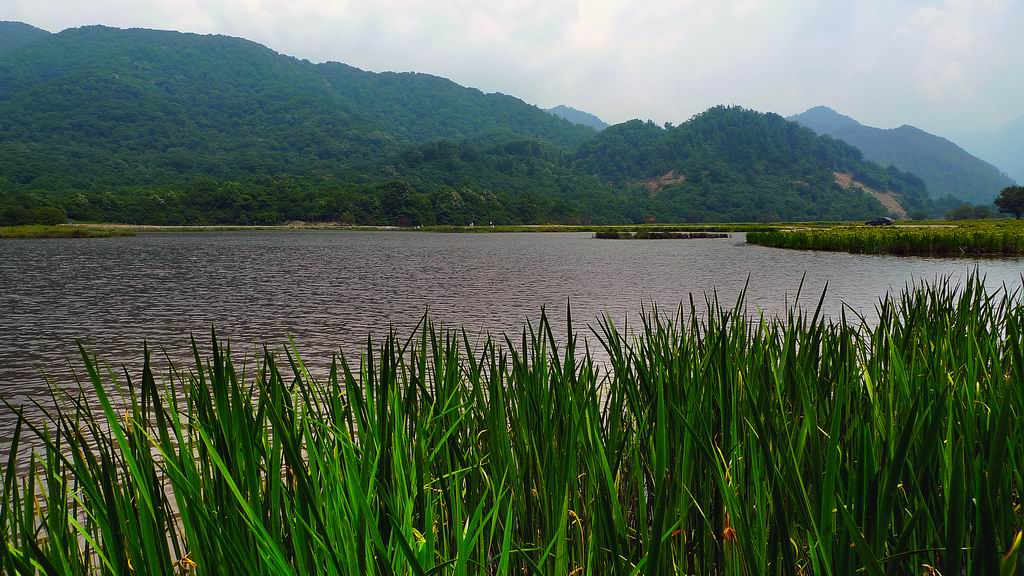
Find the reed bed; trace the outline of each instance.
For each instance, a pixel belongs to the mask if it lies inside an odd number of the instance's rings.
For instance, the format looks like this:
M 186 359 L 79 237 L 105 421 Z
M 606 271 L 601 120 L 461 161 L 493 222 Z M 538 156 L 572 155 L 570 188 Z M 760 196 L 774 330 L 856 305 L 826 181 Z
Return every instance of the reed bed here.
M 158 382 L 147 354 L 140 373 L 116 378 L 83 350 L 84 379 L 70 396 L 61 390 L 43 422 L 20 417 L 3 483 L 0 563 L 7 574 L 830 574 L 1021 575 L 1021 489 L 1024 470 L 1024 308 L 1018 291 L 987 294 L 980 278 L 972 277 L 959 286 L 942 279 L 881 299 L 876 323 L 793 312 L 779 318 L 749 319 L 741 301 L 728 307 L 707 296 L 708 314 L 698 314 L 692 300 L 673 315 L 649 310 L 632 329 L 601 321 L 589 337 L 556 338 L 544 315 L 519 336 L 472 345 L 467 335 L 425 322 L 408 340 L 392 334 L 350 359 L 340 354 L 324 378 L 311 377 L 294 347 L 266 353 L 255 366 L 240 368 L 227 345 L 214 337 L 208 356 L 194 345 L 194 363 Z M 43 445 L 25 464 L 14 460 L 21 442 Z M 604 349 L 600 363 L 587 342 Z
M 1014 256 L 1024 254 L 1024 226 L 1005 224 L 974 224 L 954 226 L 837 227 L 818 229 L 793 229 L 751 232 L 747 234 L 747 243 L 771 247 L 805 250 L 842 251 L 854 253 L 908 255 L 959 256 Z
M 106 238 L 118 236 L 135 236 L 135 231 L 128 229 L 122 229 L 98 226 L 64 225 L 23 225 L 19 226 L 0 226 L 0 239 L 31 238 Z

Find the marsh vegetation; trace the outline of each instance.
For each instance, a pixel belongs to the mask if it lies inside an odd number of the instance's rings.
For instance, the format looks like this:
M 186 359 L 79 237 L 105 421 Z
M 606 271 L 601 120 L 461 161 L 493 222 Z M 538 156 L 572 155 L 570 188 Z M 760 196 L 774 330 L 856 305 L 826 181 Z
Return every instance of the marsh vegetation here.
M 779 229 L 747 233 L 747 242 L 763 246 L 804 250 L 842 251 L 855 253 L 934 256 L 1012 256 L 1024 254 L 1024 226 L 1015 221 L 1005 220 L 967 222 L 950 225 L 874 227 L 858 226 L 839 226 L 823 228 Z
M 9 226 L 0 226 L 0 239 L 9 238 L 103 238 L 117 236 L 132 236 L 136 234 L 134 230 L 126 228 L 103 226 L 51 225 L 32 224 L 31 225 Z

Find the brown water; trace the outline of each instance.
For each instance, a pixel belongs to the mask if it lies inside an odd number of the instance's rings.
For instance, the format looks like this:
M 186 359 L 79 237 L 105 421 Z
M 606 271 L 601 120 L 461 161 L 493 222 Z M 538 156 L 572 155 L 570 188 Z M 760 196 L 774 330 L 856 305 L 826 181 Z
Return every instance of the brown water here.
M 427 309 L 436 320 L 469 329 L 472 333 L 519 331 L 527 318 L 536 319 L 543 305 L 553 317 L 561 319 L 570 300 L 577 329 L 584 329 L 606 312 L 620 320 L 652 302 L 672 309 L 690 294 L 717 290 L 722 299 L 731 303 L 750 277 L 747 301 L 750 311 L 783 312 L 805 274 L 805 297 L 812 306 L 828 281 L 825 313 L 835 316 L 844 304 L 870 316 L 879 297 L 910 282 L 949 274 L 958 278 L 977 265 L 992 287 L 1020 284 L 1024 261 L 905 258 L 781 250 L 745 245 L 742 233 L 725 240 L 633 241 L 597 240 L 590 234 L 443 234 L 400 232 L 274 232 L 141 235 L 133 238 L 0 241 L 0 395 L 17 405 L 46 394 L 44 371 L 62 383 L 71 383 L 71 369 L 81 371 L 74 340 L 79 339 L 115 367 L 126 361 L 136 371 L 144 341 L 175 359 L 187 358 L 190 332 L 206 345 L 213 325 L 239 349 L 264 341 L 278 346 L 293 334 L 306 360 L 321 368 L 338 349 L 353 351 L 370 334 L 380 335 L 392 324 L 401 332 L 409 332 Z M 10 415 L 0 413 L 0 440 L 5 441 L 13 425 Z

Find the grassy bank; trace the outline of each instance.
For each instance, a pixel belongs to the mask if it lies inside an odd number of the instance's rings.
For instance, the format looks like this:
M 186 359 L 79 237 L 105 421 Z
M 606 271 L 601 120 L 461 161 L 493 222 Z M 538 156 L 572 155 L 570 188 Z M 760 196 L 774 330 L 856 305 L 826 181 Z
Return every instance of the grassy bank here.
M 649 313 L 631 333 L 605 322 L 593 334 L 611 360 L 604 370 L 578 339 L 558 340 L 543 317 L 523 337 L 478 344 L 427 323 L 408 340 L 393 336 L 367 347 L 358 360 L 339 359 L 325 379 L 312 379 L 294 349 L 271 355 L 243 371 L 222 341 L 161 383 L 147 365 L 119 388 L 87 353 L 81 394 L 73 388 L 46 422 L 23 420 L 11 443 L 11 455 L 30 437 L 48 447 L 20 470 L 12 460 L 4 476 L 0 561 L 5 573 L 106 574 L 872 574 L 962 573 L 975 576 L 1020 573 L 1024 447 L 1024 311 L 1019 293 L 987 296 L 976 278 L 958 290 L 943 282 L 885 299 L 873 327 L 798 316 L 748 321 L 740 306 L 715 307 L 701 320 L 688 308 L 672 318 Z
M 1024 254 L 1024 227 L 1011 221 L 1000 221 L 993 223 L 985 222 L 951 225 L 875 227 L 859 226 L 841 226 L 819 229 L 785 229 L 751 232 L 747 234 L 747 243 L 773 247 L 806 250 L 842 251 L 854 253 L 949 256 L 1012 256 Z
M 103 238 L 117 236 L 135 236 L 135 230 L 104 226 L 54 225 L 26 225 L 22 226 L 0 226 L 0 239 L 9 238 Z

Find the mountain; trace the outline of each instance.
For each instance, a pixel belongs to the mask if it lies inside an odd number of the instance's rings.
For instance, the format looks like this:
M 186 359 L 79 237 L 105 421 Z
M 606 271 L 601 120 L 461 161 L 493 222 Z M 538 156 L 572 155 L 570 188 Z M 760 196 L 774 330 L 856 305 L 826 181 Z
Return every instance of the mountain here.
M 994 130 L 983 132 L 966 132 L 956 135 L 969 151 L 999 167 L 1019 183 L 1024 183 L 1024 117 L 1020 117 Z
M 598 131 L 606 129 L 610 126 L 595 115 L 564 105 L 558 105 L 558 106 L 545 110 L 549 113 L 579 125 L 588 126 Z
M 0 174 L 13 183 L 39 189 L 99 190 L 135 185 L 163 184 L 200 176 L 221 180 L 285 172 L 308 173 L 318 169 L 340 170 L 398 149 L 396 137 L 340 99 L 312 64 L 280 55 L 261 45 L 241 39 L 146 30 L 88 27 L 67 30 L 0 55 Z
M 287 172 L 305 174 L 317 171 L 341 172 L 398 151 L 403 145 L 444 138 L 536 138 L 571 148 L 594 134 L 593 130 L 566 122 L 510 96 L 485 94 L 443 79 L 420 74 L 374 74 L 338 64 L 316 65 L 277 53 L 259 44 L 236 38 L 133 29 L 90 27 L 67 30 L 0 55 L 0 172 L 13 182 L 48 186 L 47 180 L 59 176 L 69 185 L 86 188 L 174 181 L 182 176 L 211 176 L 218 179 Z
M 578 148 L 575 162 L 578 168 L 616 186 L 646 191 L 653 211 L 673 219 L 701 220 L 712 214 L 725 214 L 729 220 L 847 219 L 888 212 L 902 216 L 928 207 L 928 196 L 923 182 L 913 175 L 865 161 L 859 151 L 846 143 L 816 134 L 780 116 L 740 108 L 720 106 L 710 109 L 673 128 L 662 128 L 650 122 L 636 120 L 610 127 Z
M 993 155 L 997 160 L 997 165 L 1005 166 L 1008 173 L 1019 183 L 1024 183 L 1024 117 L 1020 117 L 1002 127 L 996 134 Z
M 0 53 L 25 45 L 50 35 L 47 31 L 19 22 L 0 21 Z
M 891 165 L 919 176 L 924 180 L 932 197 L 951 196 L 959 200 L 979 204 L 990 204 L 1002 189 L 1013 184 L 1012 180 L 994 166 L 973 156 L 949 140 L 908 125 L 890 129 L 880 129 L 864 125 L 827 107 L 819 106 L 789 118 L 817 132 L 845 141 L 861 150 L 865 158 L 882 165 Z
M 421 73 L 367 72 L 341 63 L 331 62 L 316 66 L 318 72 L 326 79 L 337 96 L 356 111 L 378 122 L 384 129 L 402 139 L 417 142 L 426 142 L 432 140 L 489 137 L 520 138 L 534 138 L 568 147 L 574 147 L 594 134 L 594 130 L 563 120 L 552 118 L 542 110 L 512 96 L 501 94 L 486 94 L 476 89 L 464 87 L 444 78 Z
M 25 223 L 64 212 L 73 220 L 164 224 L 271 223 L 299 220 L 402 225 L 547 222 L 614 223 L 661 221 L 848 219 L 888 212 L 902 214 L 928 206 L 922 183 L 914 177 L 864 161 L 853 147 L 815 134 L 777 116 L 735 108 L 714 108 L 671 130 L 634 120 L 602 131 L 569 122 L 511 96 L 484 93 L 435 76 L 412 73 L 372 73 L 339 63 L 311 64 L 240 38 L 94 26 L 47 34 L 0 53 L 0 224 Z

